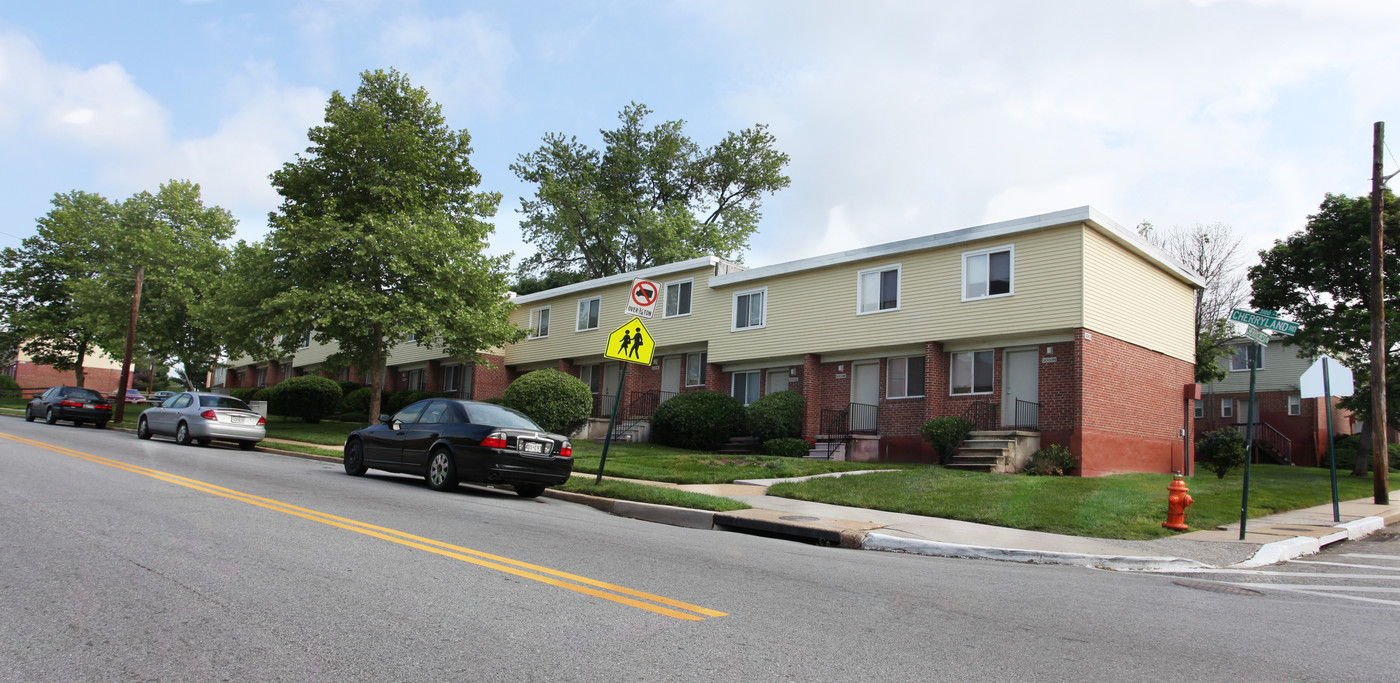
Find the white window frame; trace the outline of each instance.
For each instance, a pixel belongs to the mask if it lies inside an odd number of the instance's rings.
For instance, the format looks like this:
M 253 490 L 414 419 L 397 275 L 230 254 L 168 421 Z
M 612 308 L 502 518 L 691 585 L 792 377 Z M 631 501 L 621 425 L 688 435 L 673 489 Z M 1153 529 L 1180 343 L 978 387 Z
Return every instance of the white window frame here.
M 1302 416 L 1302 409 L 1301 394 L 1294 394 L 1287 397 L 1287 414 L 1291 416 Z
M 540 339 L 549 337 L 549 326 L 552 321 L 551 306 L 544 306 L 531 309 L 530 314 L 530 320 L 529 339 Z M 539 334 L 540 321 L 539 317 L 541 313 L 545 314 L 550 320 L 546 320 L 544 334 Z
M 1258 370 L 1265 370 L 1265 358 L 1266 354 L 1262 352 L 1262 348 L 1255 344 L 1238 344 L 1233 347 L 1234 350 L 1228 358 L 1227 363 L 1230 372 L 1246 372 L 1250 370 L 1249 365 L 1249 349 L 1261 349 L 1258 353 Z M 1245 350 L 1244 357 L 1243 367 L 1236 367 L 1236 360 L 1239 356 L 1241 350 Z
M 733 293 L 730 319 L 732 332 L 766 328 L 766 318 L 769 307 L 768 287 L 752 289 Z M 761 293 L 763 302 L 759 325 L 738 326 L 738 298 L 745 296 L 749 296 Z M 751 299 L 749 307 L 753 305 Z
M 897 263 L 891 265 L 869 268 L 858 271 L 857 276 L 857 315 L 864 315 L 898 311 L 902 305 L 902 264 Z M 879 293 L 877 292 L 876 308 L 872 310 L 862 310 L 862 302 L 864 298 L 864 288 L 863 284 L 864 276 L 871 273 L 882 274 L 893 270 L 896 274 L 895 281 L 895 305 L 891 308 L 879 308 Z M 879 280 L 877 277 L 877 288 Z
M 308 331 L 303 338 L 299 349 L 306 349 L 310 347 L 312 339 L 312 332 Z
M 686 353 L 686 367 L 685 386 L 689 387 L 706 386 L 707 365 L 707 352 Z M 696 381 L 692 383 L 692 375 L 691 368 L 693 360 L 696 367 L 695 377 Z
M 665 300 L 662 307 L 663 313 L 663 318 L 672 318 L 688 316 L 692 314 L 694 306 L 694 278 L 688 278 L 665 283 L 663 287 L 665 294 Z M 690 284 L 690 295 L 686 303 L 688 307 L 685 313 L 678 312 L 674 314 L 669 313 L 669 305 L 672 299 L 670 292 L 671 286 L 676 286 L 678 294 L 677 297 L 679 300 L 679 293 L 683 284 Z M 679 311 L 679 303 L 677 307 Z
M 758 370 L 753 371 L 735 372 L 731 374 L 731 389 L 730 396 L 741 402 L 745 406 L 750 405 L 753 401 L 747 400 L 750 393 L 754 395 L 754 401 L 761 397 L 761 386 L 760 382 L 763 372 Z M 737 381 L 737 377 L 742 376 L 752 376 L 752 383 L 746 382 L 746 392 L 745 397 L 741 397 L 735 396 Z
M 917 388 L 918 393 L 910 393 L 908 369 L 911 360 L 916 359 L 922 375 L 925 369 L 925 355 L 914 356 L 892 357 L 886 360 L 886 379 L 887 399 L 925 398 L 924 382 L 921 382 Z M 903 393 L 895 394 L 896 385 L 894 368 L 901 364 L 904 366 L 903 375 L 900 381 L 904 384 Z M 925 383 L 928 377 L 924 376 Z
M 1194 399 L 1194 417 L 1198 419 L 1204 419 L 1206 410 L 1205 401 L 1201 399 Z
M 961 278 L 961 301 L 976 301 L 1013 296 L 1015 292 L 1015 261 L 1014 244 L 993 247 L 965 252 L 961 256 L 962 271 Z M 990 254 L 1008 252 L 1008 292 L 996 294 L 989 293 L 979 296 L 968 296 L 969 261 L 974 258 L 983 257 L 988 257 L 988 278 L 985 289 L 990 290 Z
M 1234 418 L 1234 399 L 1229 397 L 1225 397 L 1221 399 L 1220 414 L 1222 418 Z
M 578 300 L 578 316 L 576 320 L 576 332 L 598 330 L 601 317 L 601 296 L 595 296 Z M 582 327 L 584 317 L 583 312 L 584 306 L 592 303 L 597 301 L 598 315 L 592 327 Z
M 975 350 L 949 353 L 949 396 L 957 396 L 991 395 L 995 393 L 995 351 L 990 349 Z M 979 352 L 992 354 L 992 369 L 991 388 L 986 391 L 975 391 L 977 384 L 976 369 L 976 356 Z M 955 376 L 955 367 L 959 355 L 968 355 L 972 357 L 971 382 L 966 392 L 956 392 L 957 387 L 953 384 Z
M 454 393 L 458 391 L 459 387 L 461 371 L 461 365 L 444 365 L 442 368 L 442 392 Z
M 589 387 L 590 393 L 597 394 L 601 392 L 602 386 L 601 366 L 596 364 L 578 365 L 580 381 Z M 596 390 L 593 385 L 597 385 Z

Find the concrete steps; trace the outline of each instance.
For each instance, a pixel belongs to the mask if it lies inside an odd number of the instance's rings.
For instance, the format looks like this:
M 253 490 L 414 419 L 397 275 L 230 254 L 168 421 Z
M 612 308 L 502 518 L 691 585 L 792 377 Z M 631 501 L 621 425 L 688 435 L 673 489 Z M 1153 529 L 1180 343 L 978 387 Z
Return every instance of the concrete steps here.
M 1015 437 L 996 432 L 972 432 L 959 448 L 946 466 L 952 469 L 983 472 L 1006 471 L 1012 468 L 1011 459 L 1015 452 Z

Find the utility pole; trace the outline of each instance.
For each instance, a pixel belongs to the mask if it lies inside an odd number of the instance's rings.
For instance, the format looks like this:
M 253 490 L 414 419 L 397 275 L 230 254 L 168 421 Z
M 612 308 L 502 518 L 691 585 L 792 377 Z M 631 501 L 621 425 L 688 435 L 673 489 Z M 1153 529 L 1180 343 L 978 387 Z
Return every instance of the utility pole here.
M 1371 360 L 1372 418 L 1373 488 L 1375 505 L 1388 505 L 1388 468 L 1386 374 L 1387 345 L 1385 339 L 1384 316 L 1383 216 L 1385 179 L 1383 172 L 1384 122 L 1375 122 L 1373 137 L 1373 173 L 1371 207 Z
M 113 419 L 117 423 L 121 423 L 124 418 L 124 407 L 126 403 L 126 392 L 130 374 L 136 326 L 143 283 L 144 271 L 144 266 L 139 266 L 135 278 L 135 288 L 132 301 L 129 325 L 125 346 L 124 356 Z

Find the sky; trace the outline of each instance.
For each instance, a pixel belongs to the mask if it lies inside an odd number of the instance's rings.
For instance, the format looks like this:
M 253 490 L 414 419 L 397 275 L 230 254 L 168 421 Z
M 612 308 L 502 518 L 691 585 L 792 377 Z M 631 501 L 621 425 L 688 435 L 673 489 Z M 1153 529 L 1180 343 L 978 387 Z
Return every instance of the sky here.
M 534 192 L 508 169 L 548 133 L 565 133 L 597 148 L 624 106 L 637 101 L 655 110 L 650 121 L 684 120 L 686 132 L 702 147 L 716 143 L 728 132 L 766 123 L 790 161 L 791 186 L 764 200 L 764 217 L 743 262 L 758 266 L 1091 204 L 1125 227 L 1149 221 L 1159 229 L 1222 222 L 1234 228 L 1247 258 L 1301 228 L 1328 192 L 1360 196 L 1370 191 L 1373 123 L 1390 120 L 1387 174 L 1400 168 L 1392 149 L 1400 149 L 1400 3 L 1393 0 L 1019 0 L 860 2 L 804 0 L 417 2 L 406 0 L 140 2 L 13 2 L 0 12 L 0 247 L 20 245 L 57 194 L 81 189 L 119 200 L 177 178 L 198 182 L 206 201 L 234 212 L 240 239 L 259 240 L 280 200 L 267 176 L 304 149 L 332 91 L 352 94 L 364 70 L 398 68 L 440 104 L 450 126 L 470 132 L 482 189 L 503 193 L 490 251 L 528 255 L 518 229 L 520 199 Z

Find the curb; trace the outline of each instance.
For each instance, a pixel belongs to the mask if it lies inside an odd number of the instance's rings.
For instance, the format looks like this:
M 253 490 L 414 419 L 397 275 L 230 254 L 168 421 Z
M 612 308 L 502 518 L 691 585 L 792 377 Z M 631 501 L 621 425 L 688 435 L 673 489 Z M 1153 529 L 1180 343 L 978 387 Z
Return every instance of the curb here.
M 1298 557 L 1317 553 L 1324 547 L 1336 542 L 1360 539 L 1382 530 L 1387 526 L 1385 517 L 1364 517 L 1334 525 L 1339 531 L 1320 538 L 1300 536 L 1273 542 L 1262 545 L 1251 559 L 1227 566 L 1231 568 L 1252 568 L 1279 563 Z
M 905 538 L 869 532 L 859 547 L 863 549 L 957 558 L 984 559 L 1025 563 L 1079 566 L 1100 569 L 1128 571 L 1158 571 L 1206 568 L 1210 566 L 1194 560 L 1175 557 L 1116 556 L 1001 548 L 947 543 Z
M 546 489 L 542 496 L 582 504 L 613 515 L 686 528 L 709 530 L 715 528 L 714 520 L 716 513 L 707 511 L 664 505 L 613 499 L 553 489 Z

